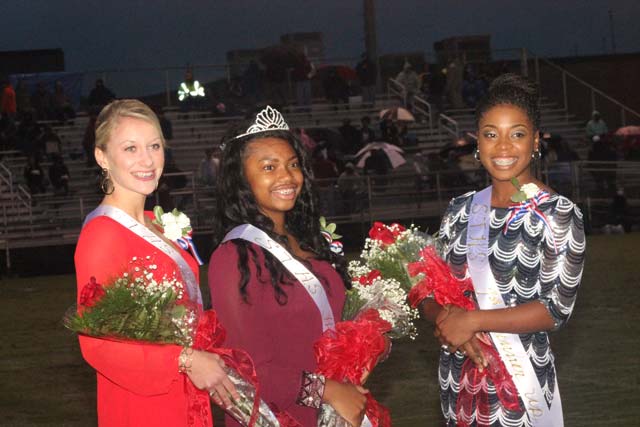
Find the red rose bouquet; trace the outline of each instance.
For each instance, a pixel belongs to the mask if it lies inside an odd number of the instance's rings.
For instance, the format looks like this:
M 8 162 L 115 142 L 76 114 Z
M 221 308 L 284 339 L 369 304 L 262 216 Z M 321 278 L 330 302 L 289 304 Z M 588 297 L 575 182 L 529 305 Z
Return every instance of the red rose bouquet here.
M 426 298 L 434 298 L 441 306 L 452 305 L 468 310 L 477 309 L 473 297 L 473 286 L 470 279 L 461 280 L 454 276 L 448 265 L 439 254 L 439 241 L 421 232 L 413 226 L 407 229 L 397 224 L 386 225 L 376 222 L 371 229 L 361 257 L 366 260 L 366 264 L 384 278 L 392 278 L 398 281 L 407 292 L 410 305 L 415 308 Z M 489 405 L 485 382 L 490 379 L 495 387 L 498 397 L 505 408 L 512 410 L 520 409 L 515 385 L 489 336 L 485 334 L 480 341 L 484 359 L 488 361 L 488 367 L 480 371 L 470 359 L 465 360 L 462 368 L 461 387 L 457 404 L 459 425 L 464 426 L 465 413 L 469 414 L 475 398 L 479 413 L 489 413 Z
M 163 277 L 158 281 L 154 274 L 155 266 L 138 258 L 134 258 L 129 269 L 105 285 L 99 284 L 93 276 L 80 292 L 79 304 L 68 311 L 63 321 L 66 327 L 77 333 L 103 338 L 140 341 L 159 344 L 174 344 L 219 354 L 225 362 L 225 370 L 241 397 L 239 401 L 234 401 L 234 406 L 225 410 L 244 426 L 278 427 L 282 424 L 277 420 L 286 418 L 286 414 L 275 415 L 267 405 L 260 399 L 257 378 L 251 358 L 243 351 L 222 348 L 226 333 L 213 310 L 203 311 L 187 298 L 184 285 L 174 277 Z M 199 390 L 188 380 L 189 415 L 199 413 L 198 409 L 210 405 L 209 396 L 206 391 Z M 200 424 L 198 419 L 190 416 L 189 425 L 196 426 Z
M 349 266 L 349 271 L 352 278 L 352 288 L 348 290 L 341 322 L 337 322 L 334 330 L 327 330 L 314 346 L 319 373 L 337 381 L 347 381 L 362 386 L 376 365 L 388 352 L 390 344 L 389 338 L 399 338 L 405 336 L 416 336 L 413 321 L 417 316 L 417 312 L 408 306 L 406 293 L 396 280 L 383 278 L 378 271 L 372 270 L 358 262 L 352 262 Z M 374 427 L 386 427 L 391 425 L 389 411 L 381 405 L 369 394 L 367 398 L 366 416 Z M 348 426 L 347 422 L 343 419 L 328 405 L 322 405 L 318 426 Z M 327 239 L 330 244 L 334 244 L 333 240 Z

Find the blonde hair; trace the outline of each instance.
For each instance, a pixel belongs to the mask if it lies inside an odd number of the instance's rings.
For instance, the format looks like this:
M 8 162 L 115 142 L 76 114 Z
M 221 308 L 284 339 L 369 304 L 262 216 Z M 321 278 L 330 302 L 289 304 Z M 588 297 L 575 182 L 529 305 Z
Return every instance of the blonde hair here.
M 107 144 L 112 132 L 117 126 L 120 118 L 127 117 L 143 120 L 154 126 L 158 132 L 162 141 L 163 148 L 166 144 L 158 118 L 151 108 L 139 100 L 133 99 L 122 99 L 113 101 L 104 107 L 99 114 L 96 120 L 95 133 L 95 147 L 103 151 L 106 151 Z

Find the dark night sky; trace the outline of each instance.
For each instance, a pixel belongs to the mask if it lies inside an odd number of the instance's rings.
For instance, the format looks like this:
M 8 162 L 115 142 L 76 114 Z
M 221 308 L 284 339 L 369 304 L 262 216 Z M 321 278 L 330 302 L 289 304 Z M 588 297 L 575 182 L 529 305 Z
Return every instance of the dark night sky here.
M 356 57 L 364 50 L 362 0 L 297 1 L 293 0 L 252 1 L 248 0 L 218 1 L 192 0 L 177 1 L 163 0 L 2 0 L 3 25 L 0 29 L 0 51 L 59 47 L 64 50 L 68 72 L 91 69 L 224 63 L 226 51 L 230 49 L 261 47 L 277 42 L 281 33 L 299 31 L 323 31 L 327 57 Z M 599 0 L 532 0 L 525 2 L 509 0 L 487 1 L 461 1 L 377 0 L 379 51 L 383 53 L 421 50 L 430 53 L 434 41 L 456 35 L 488 33 L 492 35 L 492 48 L 501 49 L 525 46 L 544 55 L 557 56 L 609 53 L 611 49 L 608 10 L 613 9 L 618 52 L 640 52 L 640 0 L 603 1 Z

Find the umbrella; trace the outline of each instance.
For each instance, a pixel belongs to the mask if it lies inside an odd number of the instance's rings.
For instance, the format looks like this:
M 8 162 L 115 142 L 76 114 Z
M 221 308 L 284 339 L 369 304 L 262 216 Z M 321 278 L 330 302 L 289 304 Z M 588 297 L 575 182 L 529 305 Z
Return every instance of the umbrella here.
M 379 113 L 379 117 L 382 119 L 388 119 L 400 121 L 413 122 L 415 121 L 415 118 L 411 112 L 404 108 L 400 107 L 394 107 L 387 109 L 381 110 Z
M 366 159 L 371 156 L 372 150 L 382 150 L 386 155 L 391 165 L 394 169 L 406 163 L 406 161 L 403 155 L 404 151 L 399 147 L 395 145 L 384 142 L 372 142 L 363 147 L 355 156 L 358 158 L 357 167 L 362 168 L 364 167 Z
M 317 68 L 318 77 L 322 80 L 327 76 L 333 71 L 335 71 L 337 75 L 346 81 L 352 81 L 357 79 L 357 75 L 354 69 L 344 65 L 323 65 Z
M 640 135 L 640 126 L 626 126 L 618 129 L 615 133 L 615 135 L 622 136 Z

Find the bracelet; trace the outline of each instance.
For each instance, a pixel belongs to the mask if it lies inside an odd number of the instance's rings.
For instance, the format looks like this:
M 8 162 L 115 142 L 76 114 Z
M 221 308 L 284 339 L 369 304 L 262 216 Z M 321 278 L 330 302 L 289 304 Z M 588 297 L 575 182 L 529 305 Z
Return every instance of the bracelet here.
M 191 372 L 192 364 L 192 357 L 194 350 L 188 347 L 183 347 L 178 358 L 178 372 L 182 374 L 189 373 Z
M 302 376 L 302 385 L 296 401 L 298 405 L 316 408 L 320 408 L 324 393 L 326 379 L 324 375 L 303 371 Z

